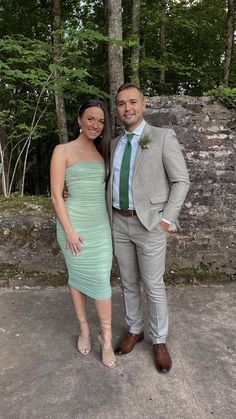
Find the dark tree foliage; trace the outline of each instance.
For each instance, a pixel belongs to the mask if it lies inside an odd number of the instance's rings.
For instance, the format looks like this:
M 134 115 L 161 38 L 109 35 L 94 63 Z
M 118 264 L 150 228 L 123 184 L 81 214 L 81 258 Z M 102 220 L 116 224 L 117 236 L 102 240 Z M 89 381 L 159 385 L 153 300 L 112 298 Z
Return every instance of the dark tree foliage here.
M 139 40 L 140 66 L 139 71 L 140 85 L 146 94 L 181 94 L 198 95 L 222 85 L 224 77 L 224 60 L 227 41 L 227 0 L 141 0 L 141 12 Z M 34 113 L 36 103 L 46 79 L 53 70 L 52 39 L 52 19 L 51 0 L 0 0 L 0 124 L 1 141 L 14 144 L 28 132 Z M 109 87 L 108 66 L 107 17 L 104 0 L 63 0 L 61 13 L 62 31 L 64 49 L 59 61 L 60 81 L 64 97 L 69 139 L 73 138 L 78 107 L 83 100 L 96 96 L 103 97 L 108 100 Z M 30 146 L 26 178 L 26 193 L 49 194 L 49 162 L 53 148 L 58 141 L 53 85 L 49 83 L 42 96 L 39 104 L 38 113 L 45 111 Z M 128 82 L 132 76 L 132 65 L 131 58 L 133 49 L 132 38 L 132 13 L 133 1 L 123 0 L 123 60 L 125 81 Z M 236 54 L 234 45 L 231 58 L 228 84 L 230 89 L 236 85 Z M 21 179 L 20 167 L 12 190 L 19 190 Z M 18 146 L 13 157 L 17 158 Z M 5 159 L 10 159 L 6 153 Z
M 165 90 L 167 94 L 180 94 L 201 95 L 204 91 L 217 86 L 221 83 L 223 75 L 223 65 L 222 58 L 224 51 L 226 36 L 225 28 L 226 20 L 226 4 L 224 0 L 220 0 L 184 1 L 178 2 L 167 0 L 166 25 L 165 80 L 166 85 Z M 142 22 L 141 49 L 143 53 L 141 63 L 141 78 L 144 88 L 151 94 L 159 93 L 160 73 L 160 69 L 162 65 L 160 58 L 161 54 L 160 45 L 160 11 L 158 6 L 159 2 L 154 0 L 142 1 Z

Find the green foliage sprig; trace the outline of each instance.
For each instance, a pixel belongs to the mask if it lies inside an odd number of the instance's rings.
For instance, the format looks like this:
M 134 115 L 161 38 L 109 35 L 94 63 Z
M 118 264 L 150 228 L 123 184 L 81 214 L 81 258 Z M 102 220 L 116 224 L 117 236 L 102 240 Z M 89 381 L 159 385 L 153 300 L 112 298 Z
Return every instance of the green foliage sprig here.
M 210 90 L 203 94 L 206 96 L 212 95 L 215 99 L 220 100 L 223 104 L 229 108 L 236 108 L 236 88 L 226 88 L 222 86 L 219 87 L 215 89 L 211 90 Z
M 146 149 L 150 148 L 151 139 L 148 134 L 146 134 L 140 139 L 139 143 L 142 148 L 142 149 Z

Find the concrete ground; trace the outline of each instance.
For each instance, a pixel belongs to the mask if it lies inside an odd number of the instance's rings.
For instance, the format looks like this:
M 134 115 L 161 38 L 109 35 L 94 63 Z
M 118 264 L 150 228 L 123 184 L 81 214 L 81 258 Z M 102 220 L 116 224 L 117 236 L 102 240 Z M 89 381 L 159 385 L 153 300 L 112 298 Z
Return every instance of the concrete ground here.
M 4 419 L 80 419 L 141 418 L 174 419 L 236 418 L 236 355 L 235 351 L 236 337 L 235 329 L 236 319 L 236 283 L 222 286 L 199 286 L 177 287 L 171 286 L 167 288 L 170 316 L 170 333 L 168 343 L 173 361 L 173 368 L 168 374 L 162 375 L 157 372 L 153 363 L 151 346 L 146 333 L 146 339 L 137 345 L 131 354 L 118 358 L 118 367 L 111 371 L 100 363 L 100 353 L 97 337 L 99 325 L 92 301 L 88 303 L 88 317 L 90 322 L 93 341 L 93 352 L 85 358 L 76 351 L 76 339 L 78 330 L 67 287 L 23 290 L 1 289 L 0 294 L 0 364 L 1 370 L 0 393 L 0 417 Z M 114 345 L 125 330 L 121 288 L 113 288 L 113 317 Z

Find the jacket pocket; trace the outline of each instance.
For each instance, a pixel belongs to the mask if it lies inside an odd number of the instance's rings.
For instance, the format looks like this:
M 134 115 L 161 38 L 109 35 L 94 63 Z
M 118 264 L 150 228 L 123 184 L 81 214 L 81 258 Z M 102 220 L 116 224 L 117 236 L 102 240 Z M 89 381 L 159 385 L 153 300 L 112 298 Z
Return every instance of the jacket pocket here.
M 166 195 L 161 195 L 157 197 L 152 197 L 150 198 L 150 202 L 153 204 L 158 204 L 166 202 L 168 198 L 169 197 L 165 194 Z

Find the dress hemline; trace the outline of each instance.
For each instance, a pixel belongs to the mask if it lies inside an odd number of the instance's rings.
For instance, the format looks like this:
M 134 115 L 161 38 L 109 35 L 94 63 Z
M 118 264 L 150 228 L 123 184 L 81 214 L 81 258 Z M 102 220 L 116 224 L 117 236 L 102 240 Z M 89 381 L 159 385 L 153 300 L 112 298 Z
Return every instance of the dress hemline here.
M 88 291 L 83 289 L 83 287 L 75 286 L 69 279 L 68 281 L 68 285 L 73 288 L 79 291 L 85 295 L 95 300 L 99 300 L 98 301 L 110 299 L 112 295 L 112 292 L 110 288 L 110 292 L 108 296 L 106 294 L 105 298 L 104 295 L 101 297 L 99 297 L 93 293 L 88 292 Z

